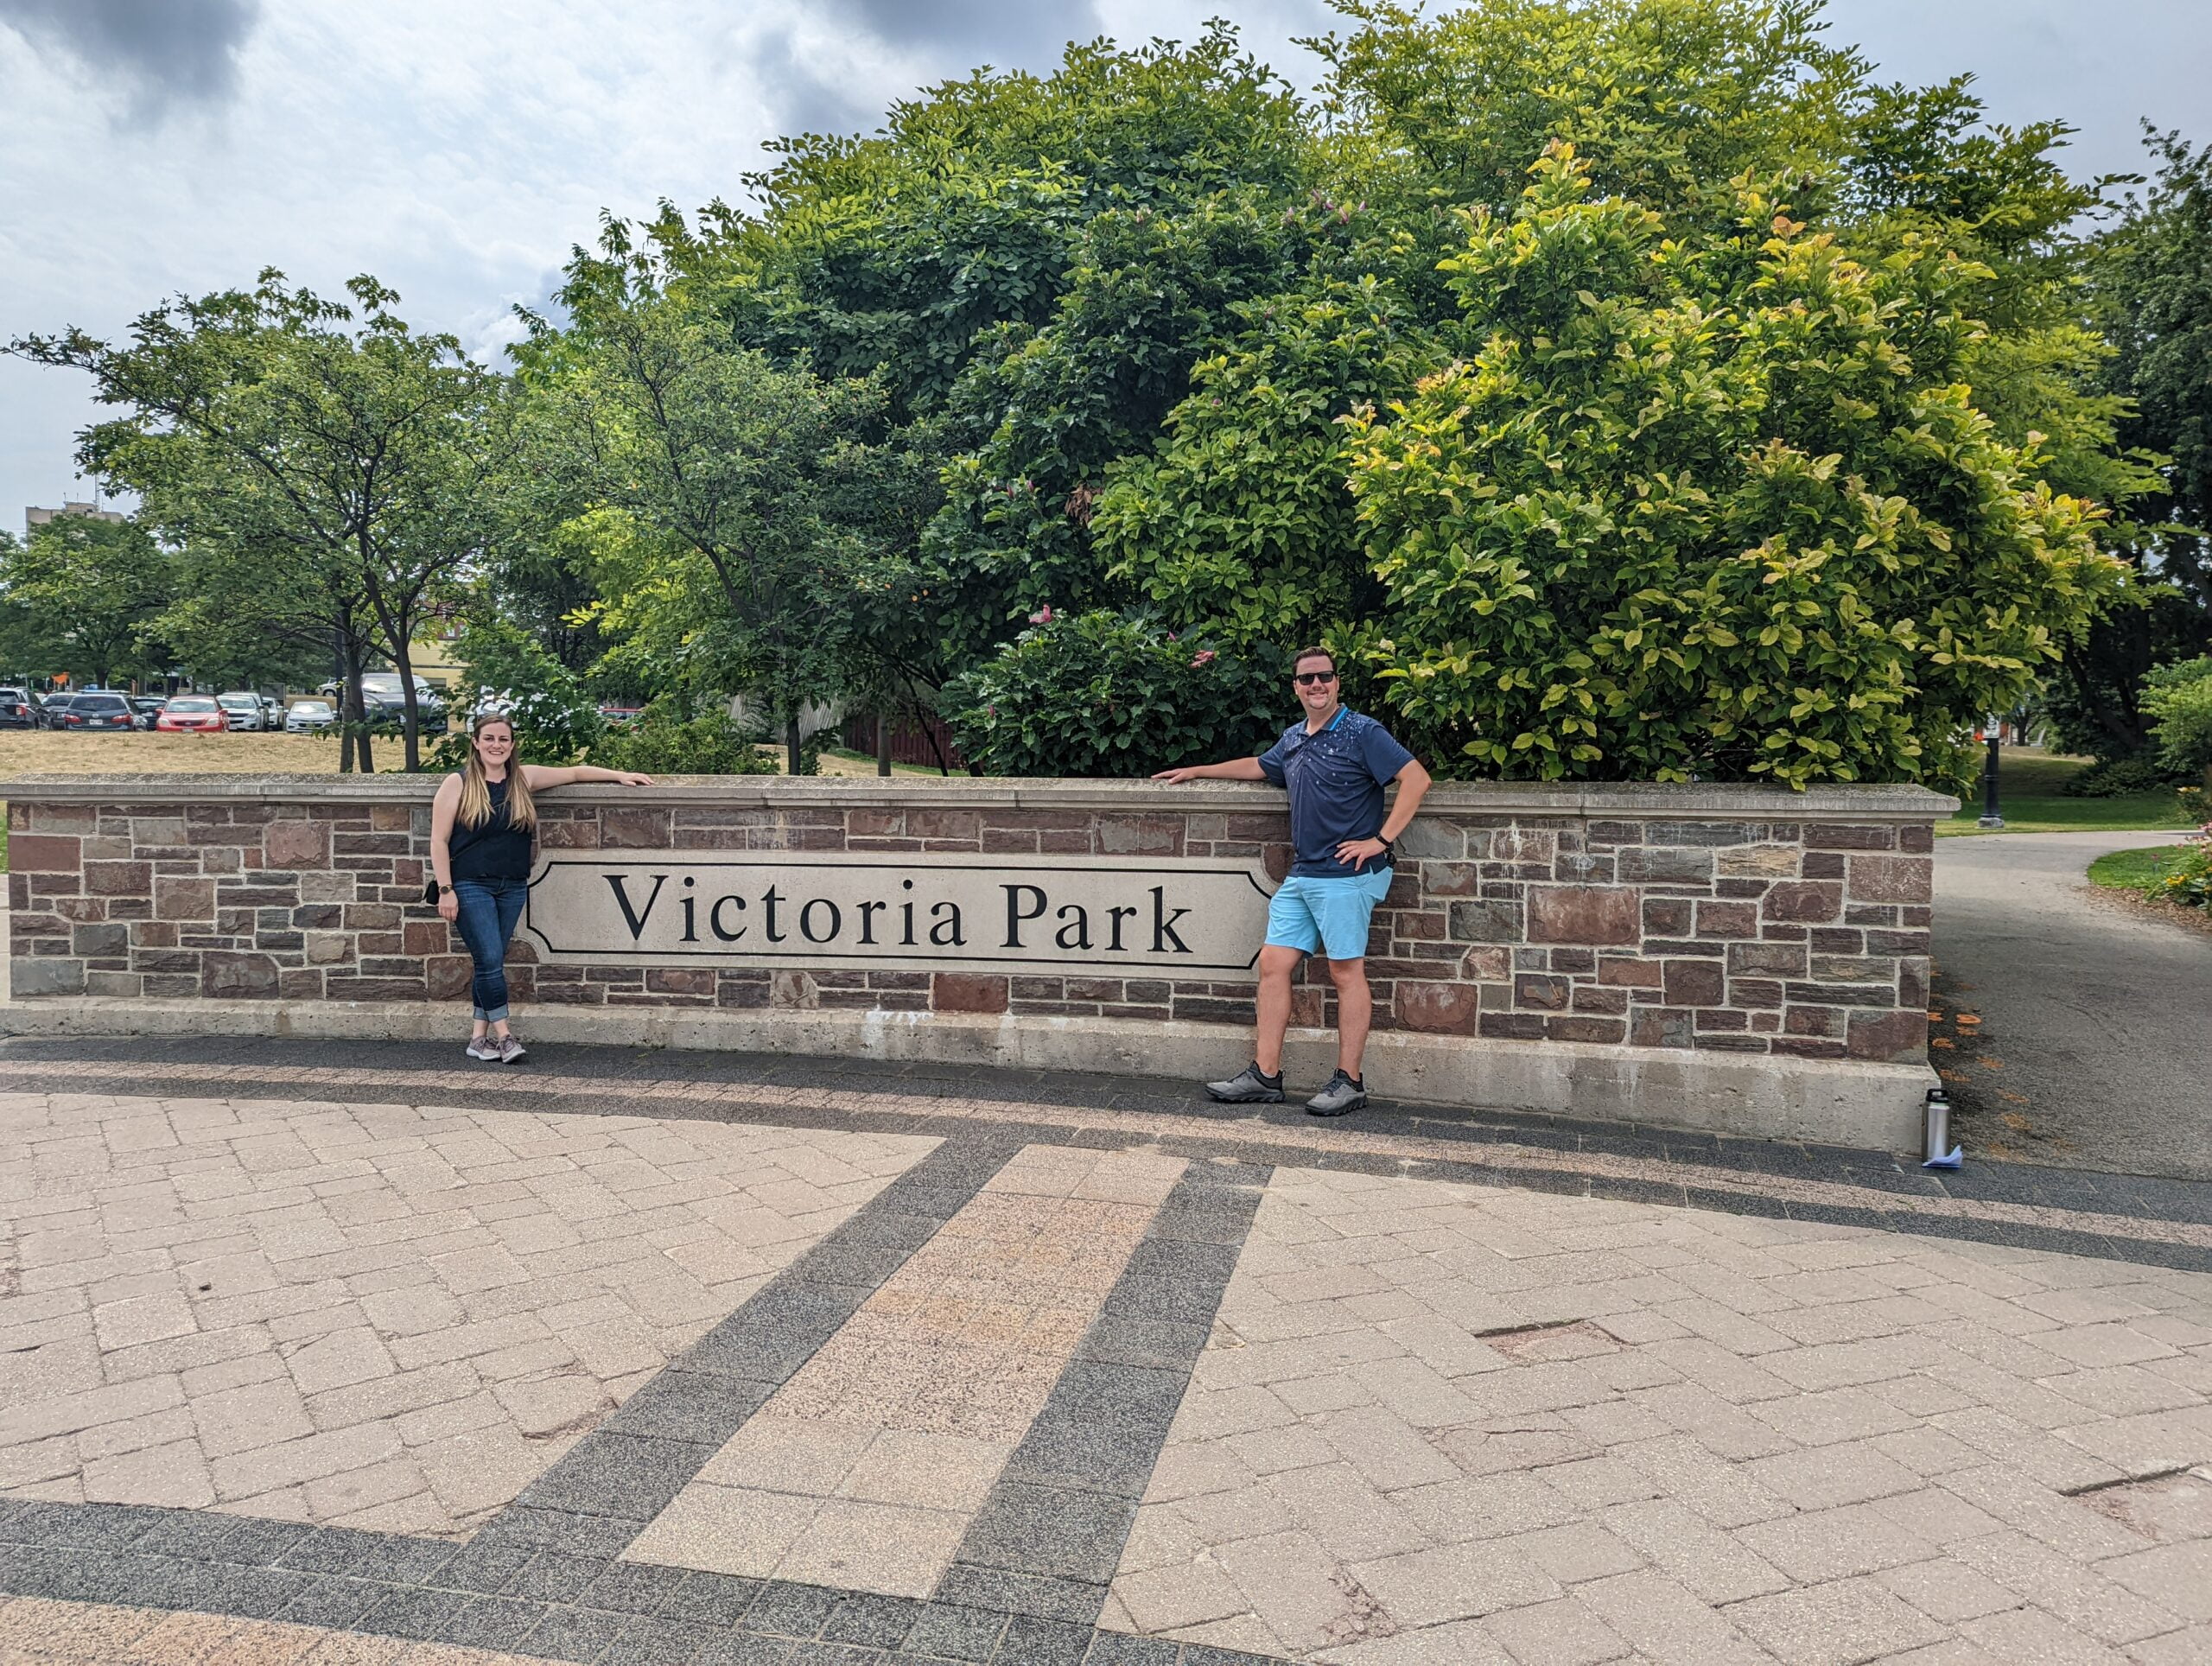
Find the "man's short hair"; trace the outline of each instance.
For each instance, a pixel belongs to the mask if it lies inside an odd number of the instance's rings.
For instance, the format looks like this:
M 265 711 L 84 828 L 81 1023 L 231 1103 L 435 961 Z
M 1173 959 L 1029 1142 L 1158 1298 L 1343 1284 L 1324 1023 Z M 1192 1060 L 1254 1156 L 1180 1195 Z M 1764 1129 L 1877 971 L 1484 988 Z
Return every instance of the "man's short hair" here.
M 1296 671 L 1299 666 L 1310 658 L 1319 658 L 1328 659 L 1334 670 L 1334 658 L 1331 651 L 1322 646 L 1315 645 L 1300 649 L 1293 657 L 1293 671 Z

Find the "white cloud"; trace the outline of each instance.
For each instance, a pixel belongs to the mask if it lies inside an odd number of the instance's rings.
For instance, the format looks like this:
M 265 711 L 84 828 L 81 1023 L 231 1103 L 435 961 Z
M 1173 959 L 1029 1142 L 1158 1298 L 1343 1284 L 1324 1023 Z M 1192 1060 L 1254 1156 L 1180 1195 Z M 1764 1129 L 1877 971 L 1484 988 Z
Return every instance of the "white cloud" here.
M 1286 43 L 1334 21 L 1320 0 L 0 0 L 0 339 L 73 323 L 113 334 L 166 294 L 248 283 L 265 264 L 329 294 L 356 271 L 372 271 L 403 293 L 404 315 L 488 353 L 512 338 L 512 303 L 542 301 L 573 244 L 594 238 L 600 210 L 645 214 L 664 196 L 685 207 L 741 194 L 741 176 L 763 166 L 762 141 L 805 125 L 874 126 L 887 101 L 982 61 L 1044 68 L 1067 35 L 1191 38 L 1215 10 L 1242 19 L 1255 51 L 1308 83 L 1313 61 Z M 2090 130 L 2075 152 L 2083 169 L 2127 166 L 2138 110 L 2169 124 L 2191 122 L 2212 22 L 2165 0 L 1834 0 L 1836 35 L 1865 41 L 1892 74 L 1922 80 L 1979 67 L 1982 91 L 2007 119 L 2064 113 Z M 70 487 L 73 430 L 100 415 L 72 376 L 0 359 L 0 525 Z

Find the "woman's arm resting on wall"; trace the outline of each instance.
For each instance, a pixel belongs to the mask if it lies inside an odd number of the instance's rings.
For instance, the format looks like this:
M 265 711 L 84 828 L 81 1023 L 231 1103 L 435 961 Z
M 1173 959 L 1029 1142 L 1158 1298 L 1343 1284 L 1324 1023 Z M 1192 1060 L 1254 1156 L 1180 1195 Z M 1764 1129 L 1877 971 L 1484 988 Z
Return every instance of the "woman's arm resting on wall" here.
M 522 766 L 532 792 L 572 784 L 596 782 L 618 784 L 634 786 L 652 785 L 652 777 L 642 773 L 616 771 L 588 765 L 560 767 L 526 765 Z

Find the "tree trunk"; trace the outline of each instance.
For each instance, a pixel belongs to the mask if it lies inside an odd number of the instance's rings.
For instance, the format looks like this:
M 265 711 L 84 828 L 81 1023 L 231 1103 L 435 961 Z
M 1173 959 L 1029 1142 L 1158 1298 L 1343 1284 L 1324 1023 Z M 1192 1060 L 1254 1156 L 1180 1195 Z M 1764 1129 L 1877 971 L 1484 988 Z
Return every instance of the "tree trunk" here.
M 419 735 L 420 732 L 419 701 L 411 671 L 410 637 L 404 631 L 394 633 L 393 656 L 401 683 L 403 697 L 404 767 L 408 773 L 418 773 L 421 767 Z
M 923 735 L 929 742 L 933 754 L 937 760 L 941 777 L 949 778 L 950 770 L 944 749 L 938 741 L 934 728 L 925 715 L 920 720 Z
M 338 684 L 336 734 L 340 746 L 340 773 L 353 773 L 354 760 L 346 690 L 350 681 L 350 660 L 346 645 L 346 634 L 341 627 L 334 625 L 332 628 L 333 671 Z
M 876 718 L 875 741 L 876 772 L 879 777 L 888 778 L 892 773 L 892 728 L 889 715 L 880 712 Z
M 801 773 L 802 761 L 801 716 L 796 708 L 788 715 L 786 728 L 787 769 L 790 775 L 796 777 Z
M 350 628 L 340 627 L 340 637 L 344 683 L 341 703 L 341 771 L 348 773 L 356 768 L 364 775 L 374 773 L 365 701 L 362 684 L 363 670 L 359 640 Z

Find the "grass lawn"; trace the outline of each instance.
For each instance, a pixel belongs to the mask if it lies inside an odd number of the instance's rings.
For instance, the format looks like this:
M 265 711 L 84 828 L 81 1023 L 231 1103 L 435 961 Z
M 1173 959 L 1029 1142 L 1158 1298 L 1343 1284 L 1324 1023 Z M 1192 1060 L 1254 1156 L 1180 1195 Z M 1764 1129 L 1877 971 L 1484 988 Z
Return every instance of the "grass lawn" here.
M 2006 747 L 2000 755 L 1999 808 L 2007 832 L 2102 831 L 2191 827 L 2170 790 L 2107 798 L 2063 797 L 2059 789 L 2069 778 L 2088 766 L 2088 760 L 2054 755 L 2037 747 Z M 1981 806 L 1979 783 L 1955 817 L 1936 825 L 1938 836 L 1976 835 L 1983 831 L 1976 824 Z
M 820 756 L 819 771 L 823 775 L 857 775 L 873 777 L 877 773 L 877 762 L 874 754 L 838 747 L 823 749 Z M 893 774 L 944 779 L 935 766 L 921 766 L 893 761 Z M 965 771 L 960 771 L 951 779 L 966 779 Z M 779 746 L 776 750 L 779 761 L 786 755 Z
M 2189 852 L 2186 846 L 2177 844 L 2113 852 L 2091 862 L 2087 874 L 2091 884 L 2109 888 L 2140 891 L 2162 878 Z
M 32 730 L 0 732 L 0 780 L 28 773 L 75 774 L 198 773 L 336 773 L 339 761 L 335 741 L 330 737 L 255 733 L 201 734 L 145 733 L 88 734 Z M 396 766 L 404 757 L 397 737 L 376 736 L 376 757 L 380 767 Z

